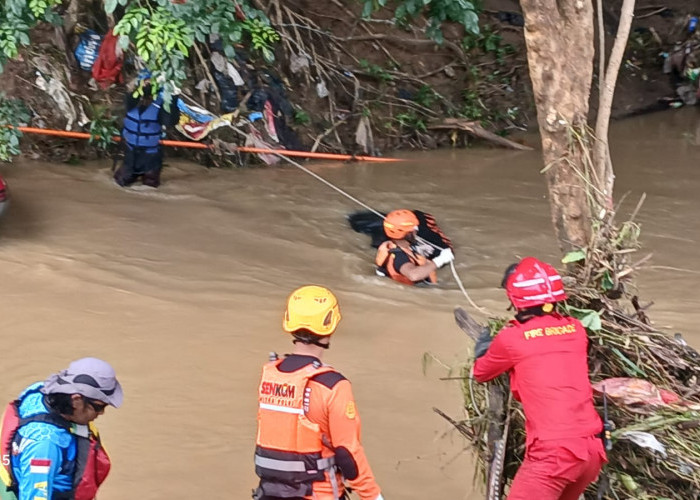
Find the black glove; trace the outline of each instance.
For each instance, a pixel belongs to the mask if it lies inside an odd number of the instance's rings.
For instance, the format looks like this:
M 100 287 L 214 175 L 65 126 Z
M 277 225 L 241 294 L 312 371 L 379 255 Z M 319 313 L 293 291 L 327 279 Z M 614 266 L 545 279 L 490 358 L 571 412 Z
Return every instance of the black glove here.
M 475 359 L 477 359 L 485 355 L 489 348 L 493 339 L 491 336 L 489 327 L 485 327 L 482 331 L 479 337 L 476 342 L 474 351 Z

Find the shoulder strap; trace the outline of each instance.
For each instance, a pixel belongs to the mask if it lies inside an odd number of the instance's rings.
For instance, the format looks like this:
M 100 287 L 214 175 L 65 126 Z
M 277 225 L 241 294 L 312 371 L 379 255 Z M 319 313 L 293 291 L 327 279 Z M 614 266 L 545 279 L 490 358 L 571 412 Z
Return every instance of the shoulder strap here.
M 335 386 L 339 382 L 347 379 L 343 375 L 336 371 L 331 369 L 313 375 L 309 380 L 319 383 L 327 388 L 332 390 Z
M 41 413 L 25 418 L 19 418 L 19 422 L 17 428 L 19 428 L 31 422 L 36 422 L 47 423 L 70 431 L 72 424 L 67 420 L 49 409 L 48 413 Z M 36 387 L 36 388 L 25 391 L 18 399 L 13 402 L 17 410 L 17 415 L 19 416 L 19 408 L 23 400 L 28 396 L 32 394 L 41 393 L 40 387 Z
M 71 427 L 71 423 L 59 415 L 56 414 L 49 411 L 49 413 L 41 413 L 30 417 L 24 418 L 19 418 L 19 424 L 18 428 L 23 426 L 29 423 L 36 422 L 47 423 L 66 430 L 70 431 Z

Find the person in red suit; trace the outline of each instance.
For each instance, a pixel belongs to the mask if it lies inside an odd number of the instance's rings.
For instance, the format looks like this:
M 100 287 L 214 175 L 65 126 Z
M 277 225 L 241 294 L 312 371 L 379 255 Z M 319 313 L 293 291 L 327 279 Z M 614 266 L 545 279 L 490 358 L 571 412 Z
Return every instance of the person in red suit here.
M 512 483 L 507 500 L 576 500 L 597 477 L 607 459 L 600 435 L 603 427 L 601 419 L 595 409 L 589 375 L 587 353 L 588 339 L 585 329 L 579 321 L 556 311 L 554 305 L 566 299 L 561 277 L 553 267 L 532 257 L 527 257 L 507 268 L 502 285 L 516 312 L 515 317 L 493 339 L 487 331 L 478 339 L 475 350 L 474 378 L 482 384 L 507 372 L 510 378 L 510 388 L 515 399 L 521 402 L 526 420 L 526 456 Z

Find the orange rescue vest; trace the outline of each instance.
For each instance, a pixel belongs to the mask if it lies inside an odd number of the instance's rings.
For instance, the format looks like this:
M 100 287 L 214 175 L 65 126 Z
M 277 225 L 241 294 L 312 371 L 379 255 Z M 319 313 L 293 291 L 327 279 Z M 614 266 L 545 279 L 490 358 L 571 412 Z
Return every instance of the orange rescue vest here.
M 415 283 L 403 275 L 395 268 L 394 263 L 396 251 L 402 251 L 408 256 L 411 262 L 418 266 L 425 264 L 429 260 L 425 257 L 417 254 L 410 250 L 398 247 L 393 241 L 389 240 L 384 242 L 378 247 L 375 259 L 375 264 L 381 269 L 386 271 L 390 277 L 396 281 L 409 285 L 414 285 Z M 427 279 L 431 283 L 437 283 L 437 274 L 434 270 Z
M 280 372 L 278 365 L 283 361 L 276 358 L 264 366 L 258 393 L 259 405 L 255 460 L 256 474 L 265 482 L 288 485 L 289 489 L 283 487 L 288 494 L 271 496 L 306 496 L 311 494 L 313 482 L 325 480 L 325 472 L 329 471 L 330 476 L 334 476 L 334 456 L 322 457 L 323 444 L 320 426 L 307 418 L 310 390 L 308 383 L 311 379 L 323 373 L 334 371 L 332 367 L 315 362 L 291 373 Z

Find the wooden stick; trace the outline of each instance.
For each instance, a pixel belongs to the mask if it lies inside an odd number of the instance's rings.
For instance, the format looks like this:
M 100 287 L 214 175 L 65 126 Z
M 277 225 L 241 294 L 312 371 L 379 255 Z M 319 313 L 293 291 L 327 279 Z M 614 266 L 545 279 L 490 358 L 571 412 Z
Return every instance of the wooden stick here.
M 218 87 L 206 62 L 204 59 L 202 54 L 196 42 L 193 46 L 200 62 L 201 63 L 208 78 L 214 88 L 215 94 L 220 104 L 222 100 Z

